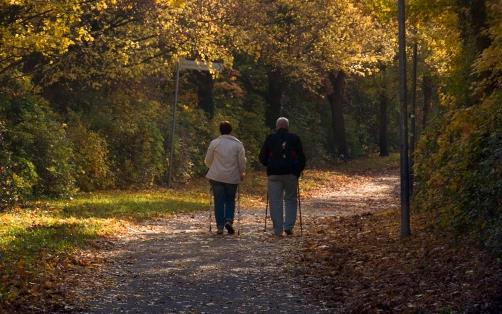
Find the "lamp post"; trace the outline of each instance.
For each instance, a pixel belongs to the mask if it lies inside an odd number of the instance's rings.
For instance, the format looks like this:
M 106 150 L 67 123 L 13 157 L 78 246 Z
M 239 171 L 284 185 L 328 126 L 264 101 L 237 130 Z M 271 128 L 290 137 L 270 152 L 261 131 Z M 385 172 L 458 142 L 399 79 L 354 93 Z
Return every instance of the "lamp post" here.
M 405 0 L 398 0 L 398 15 L 399 45 L 399 88 L 400 110 L 400 174 L 401 196 L 401 225 L 400 232 L 402 239 L 411 235 L 410 225 L 410 174 L 408 148 L 408 114 L 407 105 L 406 62 L 405 6 Z

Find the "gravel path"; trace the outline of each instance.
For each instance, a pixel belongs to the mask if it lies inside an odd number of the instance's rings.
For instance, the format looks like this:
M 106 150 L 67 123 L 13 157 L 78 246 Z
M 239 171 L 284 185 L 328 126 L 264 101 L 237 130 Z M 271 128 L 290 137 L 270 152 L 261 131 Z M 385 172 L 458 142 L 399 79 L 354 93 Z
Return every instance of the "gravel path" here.
M 100 253 L 107 262 L 93 273 L 86 275 L 84 280 L 75 288 L 75 297 L 84 304 L 78 307 L 85 313 L 252 313 L 259 312 L 282 313 L 304 313 L 341 312 L 340 308 L 327 308 L 321 298 L 312 296 L 307 285 L 301 284 L 295 273 L 301 272 L 301 265 L 295 262 L 295 250 L 302 245 L 303 239 L 299 235 L 299 224 L 295 230 L 295 236 L 277 238 L 271 235 L 270 220 L 268 233 L 263 232 L 263 209 L 241 209 L 241 235 L 217 235 L 208 231 L 208 212 L 202 212 L 177 216 L 172 219 L 155 221 L 139 226 L 126 237 L 114 244 L 108 251 Z M 395 206 L 395 191 L 398 181 L 395 175 L 385 174 L 376 176 L 361 176 L 342 186 L 321 191 L 302 204 L 304 228 L 308 229 L 315 221 L 316 217 L 330 215 L 350 215 Z

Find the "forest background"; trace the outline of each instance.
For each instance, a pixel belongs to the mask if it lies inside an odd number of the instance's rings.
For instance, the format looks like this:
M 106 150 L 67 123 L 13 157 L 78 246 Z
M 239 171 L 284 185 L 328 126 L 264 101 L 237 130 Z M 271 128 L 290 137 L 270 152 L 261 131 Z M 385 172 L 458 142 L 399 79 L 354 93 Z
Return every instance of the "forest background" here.
M 76 193 L 110 189 L 139 189 L 165 185 L 171 163 L 175 182 L 182 184 L 204 174 L 203 156 L 210 140 L 218 135 L 217 124 L 228 119 L 246 148 L 250 169 L 258 168 L 257 158 L 259 147 L 279 116 L 289 117 L 292 131 L 300 135 L 303 140 L 310 167 L 324 167 L 340 161 L 373 154 L 385 156 L 399 148 L 396 2 L 385 0 L 296 1 L 292 0 L 203 0 L 191 1 L 147 0 L 61 0 L 55 1 L 1 0 L 0 8 L 0 210 L 9 211 L 38 198 L 68 198 Z M 501 213 L 502 177 L 502 92 L 502 0 L 408 0 L 407 7 L 411 137 L 410 142 L 414 174 L 413 209 L 430 213 L 436 226 L 460 234 L 471 234 L 476 242 L 498 256 L 502 253 L 502 217 Z M 182 71 L 174 161 L 168 159 L 175 84 L 175 67 L 180 58 L 223 63 L 226 69 L 222 73 Z

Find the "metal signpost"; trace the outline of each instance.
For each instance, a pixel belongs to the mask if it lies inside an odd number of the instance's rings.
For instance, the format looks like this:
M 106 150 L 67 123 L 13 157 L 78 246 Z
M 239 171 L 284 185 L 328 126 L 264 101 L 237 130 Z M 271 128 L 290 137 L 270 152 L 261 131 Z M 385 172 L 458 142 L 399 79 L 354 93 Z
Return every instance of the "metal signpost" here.
M 405 26 L 405 0 L 398 0 L 399 41 L 399 78 L 400 120 L 400 170 L 401 192 L 401 237 L 404 238 L 410 236 L 411 232 L 410 227 L 410 175 L 408 149 L 408 125 L 407 121 L 408 117 L 407 103 L 406 66 L 406 49 Z
M 181 70 L 187 69 L 186 70 L 208 71 L 212 70 L 217 72 L 221 72 L 223 69 L 223 65 L 220 63 L 210 63 L 210 64 L 202 62 L 195 61 L 182 58 L 182 59 L 179 60 L 179 65 Z
M 175 137 L 176 117 L 176 110 L 178 101 L 179 89 L 179 81 L 180 71 L 183 70 L 212 71 L 219 72 L 223 71 L 223 64 L 219 63 L 207 63 L 184 59 L 182 58 L 178 60 L 176 68 L 176 79 L 175 96 L 172 115 L 171 137 L 170 142 L 169 166 L 168 175 L 168 180 L 167 184 L 169 188 L 172 187 L 172 182 L 174 159 L 174 141 Z

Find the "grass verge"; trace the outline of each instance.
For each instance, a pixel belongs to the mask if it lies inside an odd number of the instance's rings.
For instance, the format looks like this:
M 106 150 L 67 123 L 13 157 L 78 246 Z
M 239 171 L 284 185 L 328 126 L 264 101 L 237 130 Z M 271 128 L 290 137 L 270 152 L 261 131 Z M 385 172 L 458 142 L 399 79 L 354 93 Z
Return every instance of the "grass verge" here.
M 12 310 L 17 310 L 11 307 L 21 303 L 26 299 L 36 298 L 50 302 L 50 298 L 58 298 L 57 287 L 64 274 L 62 270 L 72 264 L 79 264 L 72 257 L 79 249 L 87 247 L 95 240 L 114 236 L 126 231 L 128 226 L 148 219 L 168 217 L 174 213 L 188 212 L 207 208 L 207 195 L 198 191 L 199 187 L 195 186 L 190 190 L 163 190 L 131 192 L 127 191 L 113 191 L 79 195 L 73 199 L 41 201 L 31 202 L 27 208 L 20 208 L 0 214 L 0 313 L 3 306 Z

